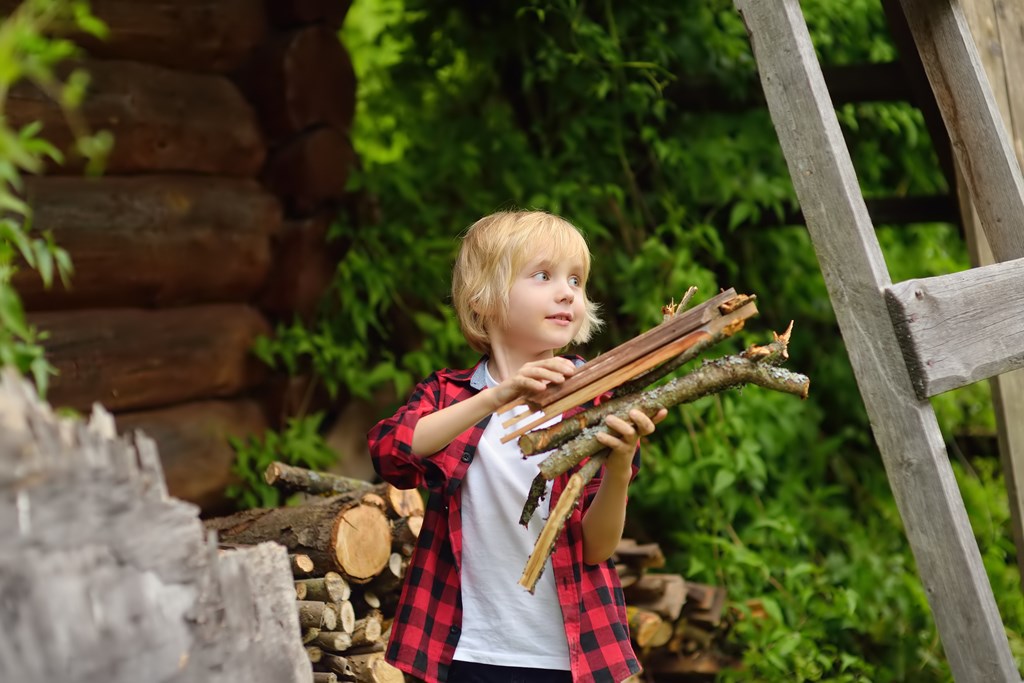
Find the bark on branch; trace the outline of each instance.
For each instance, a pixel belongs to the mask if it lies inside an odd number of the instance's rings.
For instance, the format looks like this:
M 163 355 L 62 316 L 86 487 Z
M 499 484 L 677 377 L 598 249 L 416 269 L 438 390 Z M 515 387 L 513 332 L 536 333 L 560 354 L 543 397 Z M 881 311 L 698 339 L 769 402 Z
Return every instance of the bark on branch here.
M 608 403 L 614 408 L 601 412 L 593 408 L 596 423 L 608 414 L 615 414 L 629 423 L 628 412 L 635 408 L 652 417 L 660 410 L 688 402 L 735 387 L 750 384 L 806 398 L 809 388 L 809 378 L 774 365 L 788 358 L 788 344 L 792 329 L 791 324 L 782 335 L 774 334 L 773 342 L 762 346 L 753 346 L 741 353 L 707 362 L 701 367 L 658 388 L 638 395 L 625 396 Z M 605 425 L 597 424 L 581 429 L 589 419 L 568 421 L 566 428 L 544 430 L 550 440 L 575 437 L 550 455 L 539 465 L 540 473 L 534 481 L 521 515 L 520 524 L 527 525 L 545 491 L 545 481 L 557 477 L 586 459 L 590 458 L 570 480 L 550 515 L 529 559 L 520 584 L 532 591 L 561 529 L 587 483 L 596 473 L 607 457 L 609 451 L 595 438 L 598 433 L 611 431 Z

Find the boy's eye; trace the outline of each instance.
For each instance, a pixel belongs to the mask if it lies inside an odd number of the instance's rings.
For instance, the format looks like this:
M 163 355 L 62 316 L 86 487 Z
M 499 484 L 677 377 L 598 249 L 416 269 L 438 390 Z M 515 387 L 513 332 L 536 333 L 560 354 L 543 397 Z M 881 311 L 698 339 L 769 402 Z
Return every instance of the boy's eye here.
M 569 279 L 571 286 L 578 287 L 581 285 L 581 280 L 579 277 L 575 276 L 571 276 Z
M 543 271 L 539 271 L 533 275 L 533 279 L 540 281 L 545 281 L 549 279 L 548 273 Z

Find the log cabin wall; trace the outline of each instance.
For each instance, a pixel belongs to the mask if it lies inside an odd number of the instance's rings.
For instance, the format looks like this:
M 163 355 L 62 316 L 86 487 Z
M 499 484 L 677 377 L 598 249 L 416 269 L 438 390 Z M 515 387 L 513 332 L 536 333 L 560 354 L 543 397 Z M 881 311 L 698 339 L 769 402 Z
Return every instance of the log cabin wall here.
M 71 287 L 44 290 L 35 271 L 22 270 L 15 282 L 34 325 L 50 334 L 44 345 L 58 371 L 48 395 L 51 404 L 88 412 L 95 401 L 114 411 L 120 430 L 142 429 L 157 439 L 170 494 L 199 504 L 206 514 L 222 512 L 230 505 L 224 495 L 234 457 L 226 437 L 261 433 L 279 419 L 282 385 L 249 351 L 254 340 L 279 320 L 310 316 L 334 269 L 324 241 L 328 225 L 344 201 L 344 186 L 355 157 L 348 136 L 355 108 L 355 75 L 337 33 L 350 3 L 341 0 L 91 0 L 92 11 L 110 27 L 107 41 L 73 35 L 85 49 L 92 82 L 80 113 L 91 130 L 110 129 L 116 140 L 102 177 L 87 179 L 73 163 L 26 182 L 37 230 L 52 232 L 57 243 L 69 250 L 75 269 Z M 15 126 L 42 120 L 44 135 L 64 149 L 72 138 L 58 106 L 37 90 L 22 85 L 11 93 L 6 114 Z M 0 0 L 0 15 L 7 15 L 19 2 Z

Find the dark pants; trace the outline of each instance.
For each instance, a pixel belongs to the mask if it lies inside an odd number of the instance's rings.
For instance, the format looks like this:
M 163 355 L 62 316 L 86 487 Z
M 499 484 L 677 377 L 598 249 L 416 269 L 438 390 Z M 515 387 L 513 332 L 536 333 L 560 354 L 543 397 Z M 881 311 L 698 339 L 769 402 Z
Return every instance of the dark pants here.
M 521 667 L 514 667 L 491 665 L 456 660 L 452 662 L 447 679 L 448 683 L 572 683 L 572 677 L 571 672 L 563 670 L 551 670 Z

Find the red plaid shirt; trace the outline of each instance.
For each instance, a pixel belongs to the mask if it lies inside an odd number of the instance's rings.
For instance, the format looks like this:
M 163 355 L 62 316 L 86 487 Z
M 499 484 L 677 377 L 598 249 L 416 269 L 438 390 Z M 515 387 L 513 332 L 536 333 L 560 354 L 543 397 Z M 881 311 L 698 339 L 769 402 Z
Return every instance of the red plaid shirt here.
M 418 543 L 407 572 L 386 654 L 387 660 L 400 669 L 431 683 L 445 682 L 460 634 L 462 615 L 459 570 L 462 556 L 461 485 L 490 416 L 466 431 L 438 453 L 422 458 L 410 452 L 416 422 L 423 416 L 467 398 L 487 387 L 482 360 L 473 369 L 437 371 L 415 388 L 407 404 L 393 416 L 378 423 L 367 435 L 374 466 L 384 480 L 399 488 L 426 487 L 430 493 Z M 629 639 L 624 596 L 612 561 L 590 566 L 583 562 L 582 516 L 599 489 L 602 471 L 591 481 L 558 540 L 551 560 L 568 643 L 572 674 L 575 681 L 618 683 L 641 670 Z M 552 484 L 551 505 L 555 505 L 572 472 L 559 476 Z M 633 463 L 634 477 L 639 466 L 639 451 Z

